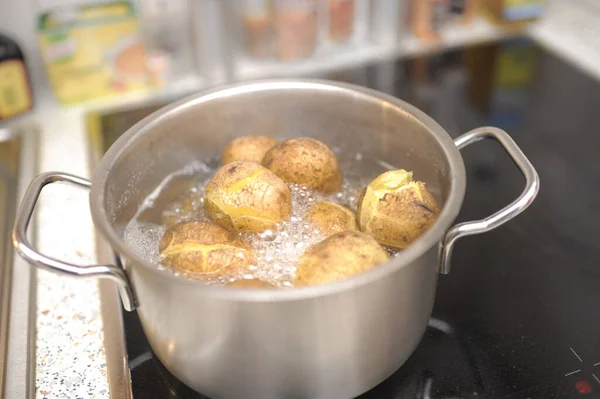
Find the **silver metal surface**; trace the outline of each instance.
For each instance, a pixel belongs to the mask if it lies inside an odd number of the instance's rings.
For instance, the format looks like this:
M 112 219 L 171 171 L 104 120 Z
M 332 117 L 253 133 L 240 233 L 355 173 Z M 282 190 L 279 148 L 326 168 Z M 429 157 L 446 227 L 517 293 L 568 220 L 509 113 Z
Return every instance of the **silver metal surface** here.
M 66 182 L 86 188 L 90 188 L 90 182 L 85 179 L 72 175 L 64 173 L 47 172 L 39 175 L 33 179 L 25 194 L 15 220 L 15 225 L 13 235 L 13 244 L 19 255 L 31 264 L 37 267 L 54 272 L 58 272 L 75 277 L 111 279 L 117 283 L 120 291 L 124 307 L 128 310 L 135 310 L 136 302 L 127 277 L 122 268 L 114 265 L 90 265 L 82 266 L 61 261 L 44 255 L 34 249 L 27 236 L 27 230 L 40 194 L 45 185 L 58 182 Z
M 0 398 L 28 398 L 34 396 L 35 361 L 35 299 L 35 269 L 29 268 L 21 258 L 14 256 L 10 236 L 17 206 L 29 182 L 37 171 L 38 130 L 36 125 L 22 121 L 12 124 L 10 129 L 0 129 Z
M 449 274 L 451 267 L 451 257 L 455 242 L 462 237 L 486 232 L 498 227 L 512 219 L 525 210 L 534 200 L 539 190 L 539 177 L 533 166 L 517 145 L 507 133 L 500 129 L 492 127 L 481 127 L 466 133 L 455 139 L 456 146 L 460 149 L 486 138 L 492 138 L 500 143 L 518 167 L 525 178 L 525 187 L 519 197 L 504 208 L 490 216 L 480 220 L 461 223 L 451 227 L 446 233 L 442 241 L 440 265 L 440 273 Z
M 98 283 L 103 331 L 103 341 L 109 389 L 109 395 L 111 399 L 132 399 L 132 392 L 131 379 L 125 343 L 124 326 L 122 315 L 122 308 L 117 287 L 112 282 L 101 279 Z M 104 146 L 112 144 L 111 135 L 115 132 L 102 129 L 99 131 L 88 131 L 90 135 L 101 135 L 90 141 L 89 155 L 92 168 L 96 167 L 107 148 Z M 111 264 L 116 263 L 115 255 L 109 244 L 100 235 L 96 235 L 97 260 L 101 263 Z M 147 110 L 154 110 L 154 106 L 149 105 Z M 127 112 L 121 108 L 119 112 Z M 144 110 L 146 106 L 140 105 Z
M 440 241 L 460 210 L 465 190 L 465 170 L 459 151 L 447 133 L 433 120 L 411 105 L 381 93 L 353 85 L 313 80 L 276 80 L 233 85 L 200 93 L 159 110 L 135 125 L 116 141 L 103 158 L 93 178 L 90 198 L 93 222 L 120 257 L 139 302 L 137 310 L 146 335 L 156 355 L 173 374 L 189 386 L 210 397 L 273 398 L 281 397 L 340 398 L 354 397 L 376 385 L 394 372 L 412 353 L 426 328 L 433 305 L 438 275 Z M 438 220 L 422 237 L 387 263 L 362 274 L 330 284 L 275 290 L 216 287 L 180 278 L 143 259 L 122 238 L 124 228 L 138 212 L 141 203 L 168 176 L 195 161 L 212 157 L 232 138 L 258 132 L 281 136 L 312 136 L 340 149 L 341 155 L 361 153 L 364 160 L 374 160 L 410 170 L 438 196 L 443 206 Z M 364 167 L 368 175 L 384 171 Z
M 11 160 L 18 162 L 18 155 L 19 151 L 18 142 L 14 142 L 15 146 L 11 146 L 5 142 L 0 142 L 0 151 L 2 163 L 0 167 L 0 393 L 3 393 L 4 379 L 6 365 L 5 361 L 8 337 L 8 328 L 9 310 L 11 297 L 12 279 L 12 265 L 13 251 L 10 247 L 9 234 L 10 227 L 14 214 L 14 207 L 16 200 L 13 193 L 15 193 L 16 177 L 10 169 L 14 169 Z M 6 150 L 5 146 L 14 147 Z
M 132 399 L 132 387 L 125 344 L 122 313 L 122 309 L 117 288 L 114 284 L 106 280 L 103 280 L 99 282 L 99 291 L 101 306 L 101 313 L 103 328 L 103 340 L 109 389 L 109 394 L 111 399 Z M 99 260 L 103 260 L 104 256 L 99 253 Z M 103 244 L 105 249 L 111 250 Z

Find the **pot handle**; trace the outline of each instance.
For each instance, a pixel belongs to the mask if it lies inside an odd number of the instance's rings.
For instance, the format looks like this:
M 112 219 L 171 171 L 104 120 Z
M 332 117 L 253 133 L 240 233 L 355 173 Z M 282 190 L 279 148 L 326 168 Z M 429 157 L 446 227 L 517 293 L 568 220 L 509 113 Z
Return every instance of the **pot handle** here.
M 517 199 L 504 208 L 481 220 L 460 223 L 451 227 L 446 233 L 442 240 L 440 263 L 440 274 L 448 274 L 451 268 L 450 260 L 455 242 L 462 237 L 486 232 L 496 228 L 515 217 L 527 208 L 534 201 L 539 189 L 539 177 L 533 166 L 510 136 L 503 130 L 493 127 L 482 127 L 470 131 L 460 136 L 454 140 L 456 146 L 461 149 L 471 144 L 486 138 L 492 138 L 499 142 L 510 156 L 525 178 L 525 188 Z
M 90 189 L 91 183 L 87 180 L 70 174 L 53 172 L 48 172 L 39 175 L 32 180 L 25 194 L 16 216 L 13 234 L 13 244 L 20 256 L 33 265 L 39 268 L 80 278 L 104 278 L 114 280 L 118 285 L 123 305 L 126 310 L 131 311 L 138 306 L 128 278 L 124 270 L 116 265 L 92 265 L 82 266 L 61 261 L 42 254 L 33 248 L 27 236 L 27 230 L 41 191 L 46 185 L 57 182 L 64 182 Z

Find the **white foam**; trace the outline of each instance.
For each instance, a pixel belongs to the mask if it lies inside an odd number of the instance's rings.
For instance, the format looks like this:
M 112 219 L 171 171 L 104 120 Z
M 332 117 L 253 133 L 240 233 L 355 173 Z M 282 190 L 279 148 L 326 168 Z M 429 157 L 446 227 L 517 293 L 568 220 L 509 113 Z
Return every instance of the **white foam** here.
M 139 257 L 145 260 L 159 265 L 159 243 L 166 229 L 162 226 L 153 223 L 145 222 L 140 222 L 136 219 L 133 219 L 126 227 L 123 234 L 123 238 Z

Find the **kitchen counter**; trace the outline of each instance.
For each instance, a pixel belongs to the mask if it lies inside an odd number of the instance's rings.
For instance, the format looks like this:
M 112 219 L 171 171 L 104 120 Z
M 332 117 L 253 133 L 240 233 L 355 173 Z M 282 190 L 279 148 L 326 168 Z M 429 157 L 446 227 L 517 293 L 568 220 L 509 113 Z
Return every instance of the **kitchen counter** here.
M 109 393 L 97 281 L 70 278 L 40 270 L 37 274 L 37 299 L 36 398 L 109 398 Z M 79 264 L 94 264 L 96 259 L 94 231 L 88 205 L 88 193 L 81 189 L 56 184 L 45 187 L 37 210 L 38 244 L 40 251 L 56 258 Z M 63 171 L 90 178 L 91 171 L 82 108 L 60 109 L 50 101 L 41 105 L 34 116 L 41 126 L 40 149 L 40 171 Z

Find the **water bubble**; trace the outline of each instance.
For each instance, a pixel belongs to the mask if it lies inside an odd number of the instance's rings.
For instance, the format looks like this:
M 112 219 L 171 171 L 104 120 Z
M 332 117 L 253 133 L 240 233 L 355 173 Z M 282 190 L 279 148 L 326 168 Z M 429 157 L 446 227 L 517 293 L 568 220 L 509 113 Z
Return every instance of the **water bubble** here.
M 276 239 L 277 237 L 275 233 L 271 230 L 265 230 L 265 231 L 259 234 L 259 236 L 262 240 L 267 241 L 272 241 Z

